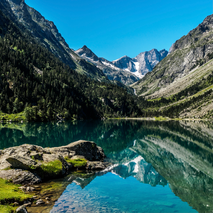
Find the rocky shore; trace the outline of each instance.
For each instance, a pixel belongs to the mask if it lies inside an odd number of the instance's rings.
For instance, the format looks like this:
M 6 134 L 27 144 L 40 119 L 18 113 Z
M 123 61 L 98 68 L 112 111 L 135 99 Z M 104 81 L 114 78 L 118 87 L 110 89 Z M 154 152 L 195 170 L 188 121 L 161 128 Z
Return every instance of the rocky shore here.
M 76 142 L 71 143 L 66 146 L 57 147 L 49 148 L 44 148 L 40 146 L 26 144 L 20 145 L 22 146 L 11 147 L 0 151 L 0 178 L 8 181 L 14 184 L 20 184 L 22 185 L 19 189 L 27 193 L 29 193 L 36 190 L 34 185 L 42 183 L 52 179 L 64 177 L 73 171 L 78 170 L 83 170 L 88 171 L 105 169 L 109 164 L 106 162 L 104 162 L 105 155 L 101 147 L 98 146 L 93 142 L 81 140 Z M 17 203 L 15 199 L 7 200 L 7 204 L 9 203 L 18 204 L 16 205 L 23 205 L 17 209 L 16 208 L 16 212 L 27 212 L 26 207 L 32 203 L 41 204 L 44 202 L 41 200 L 37 200 L 32 195 L 32 198 L 29 198 L 23 202 Z M 0 203 L 4 205 L 4 201 L 0 201 Z

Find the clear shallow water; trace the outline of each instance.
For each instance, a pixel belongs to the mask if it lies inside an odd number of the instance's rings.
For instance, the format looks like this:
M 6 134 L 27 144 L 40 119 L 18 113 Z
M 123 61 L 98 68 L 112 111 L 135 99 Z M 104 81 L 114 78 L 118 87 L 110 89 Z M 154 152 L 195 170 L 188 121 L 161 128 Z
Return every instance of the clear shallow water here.
M 190 207 L 187 202 L 182 202 L 181 199 L 174 195 L 168 185 L 164 186 L 159 186 L 153 187 L 148 184 L 143 184 L 138 181 L 133 177 L 131 177 L 124 179 L 112 173 L 108 173 L 100 177 L 97 177 L 88 185 L 83 189 L 75 183 L 70 184 L 56 203 L 51 213 L 66 212 L 136 212 L 163 212 L 161 213 L 169 212 L 167 213 L 176 212 L 197 212 Z
M 82 139 L 94 141 L 104 149 L 108 161 L 112 162 L 114 166 L 106 171 L 92 174 L 88 177 L 84 177 L 72 178 L 76 180 L 70 184 L 56 203 L 51 212 L 152 212 L 213 212 L 213 126 L 210 122 L 208 124 L 189 122 L 116 121 L 110 121 L 90 121 L 71 123 L 14 124 L 0 125 L 0 149 L 23 144 L 36 144 L 45 147 L 50 147 L 66 145 L 74 141 Z

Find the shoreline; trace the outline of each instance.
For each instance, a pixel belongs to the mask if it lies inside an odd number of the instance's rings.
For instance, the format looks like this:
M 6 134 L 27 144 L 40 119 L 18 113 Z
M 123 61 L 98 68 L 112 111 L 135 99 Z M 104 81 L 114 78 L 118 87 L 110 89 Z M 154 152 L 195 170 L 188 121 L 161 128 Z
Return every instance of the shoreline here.
M 0 176 L 1 186 L 0 209 L 7 208 L 13 209 L 4 212 L 13 212 L 18 206 L 17 212 L 27 212 L 26 207 L 29 206 L 37 206 L 50 203 L 50 201 L 55 202 L 49 197 L 45 198 L 40 196 L 35 197 L 35 196 L 40 184 L 44 184 L 50 181 L 50 182 L 59 178 L 63 178 L 75 171 L 93 172 L 102 170 L 108 167 L 111 163 L 104 162 L 105 156 L 103 149 L 91 141 L 80 140 L 80 141 L 73 142 L 65 146 L 49 148 L 44 148 L 40 146 L 25 144 L 18 146 L 8 148 L 0 151 Z M 8 186 L 11 186 L 11 191 L 7 190 Z M 6 188 L 5 192 L 2 190 Z
M 213 119 L 201 119 L 195 118 L 197 119 L 191 118 L 177 118 L 161 117 L 144 117 L 138 118 L 130 117 L 126 117 L 124 118 L 121 117 L 117 118 L 109 118 L 106 120 L 138 120 L 153 121 L 208 121 Z
M 137 120 L 156 121 L 179 121 L 183 120 L 188 121 L 206 121 L 211 120 L 213 119 L 201 118 L 172 118 L 160 116 L 158 117 L 118 117 L 99 119 L 102 120 Z M 23 113 L 14 114 L 10 114 L 0 113 L 0 123 L 4 124 L 5 123 L 31 123 L 31 122 L 35 123 L 39 122 L 44 123 L 48 122 L 71 121 L 78 121 L 78 120 L 74 119 L 66 120 L 60 120 L 42 121 L 27 121 L 27 120 Z M 89 120 L 91 120 L 90 118 Z

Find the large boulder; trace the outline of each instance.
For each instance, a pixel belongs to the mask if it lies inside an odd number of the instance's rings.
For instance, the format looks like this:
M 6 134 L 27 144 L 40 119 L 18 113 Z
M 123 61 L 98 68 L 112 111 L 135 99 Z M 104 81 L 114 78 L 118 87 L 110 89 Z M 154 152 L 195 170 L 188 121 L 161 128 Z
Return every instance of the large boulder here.
M 52 153 L 57 153 L 63 156 L 63 157 L 67 156 L 71 157 L 75 155 L 79 155 L 84 156 L 87 160 L 92 161 L 103 161 L 105 157 L 105 155 L 102 148 L 96 145 L 94 142 L 82 140 L 79 140 L 79 141 L 68 144 L 70 145 L 59 147 L 49 148 L 45 148 L 45 151 Z
M 28 171 L 24 171 L 20 169 L 12 169 L 8 170 L 0 170 L 0 178 L 2 178 L 11 181 L 15 184 L 37 184 L 43 181 L 41 179 L 38 175 L 31 173 L 33 172 Z
M 15 155 L 14 156 L 10 156 L 6 158 L 6 161 L 10 163 L 11 167 L 17 169 L 29 170 L 34 169 L 38 166 L 36 161 L 32 160 L 30 157 Z
M 20 146 L 14 147 L 9 148 L 4 150 L 0 150 L 0 177 L 8 180 L 12 180 L 13 183 L 26 184 L 33 184 L 38 183 L 42 181 L 60 177 L 66 175 L 71 170 L 80 168 L 90 170 L 99 170 L 107 168 L 107 164 L 103 162 L 105 155 L 101 147 L 97 146 L 94 142 L 79 140 L 79 141 L 68 144 L 70 145 L 65 146 L 50 148 L 43 148 L 39 146 L 25 144 Z M 69 159 L 87 159 L 87 164 L 82 168 L 81 166 L 77 167 L 70 163 Z

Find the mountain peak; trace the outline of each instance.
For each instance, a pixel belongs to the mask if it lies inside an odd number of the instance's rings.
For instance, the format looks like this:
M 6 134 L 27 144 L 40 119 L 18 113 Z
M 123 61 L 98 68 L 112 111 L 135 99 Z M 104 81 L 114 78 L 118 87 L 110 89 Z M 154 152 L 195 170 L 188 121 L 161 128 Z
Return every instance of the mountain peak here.
M 100 59 L 96 56 L 98 55 L 95 55 L 85 44 L 83 47 L 75 51 L 78 55 L 82 57 L 83 56 L 90 58 L 95 61 L 97 61 Z
M 164 49 L 165 50 L 158 51 L 157 49 L 153 48 L 152 50 L 139 53 L 135 58 L 131 58 L 127 56 L 126 55 L 112 62 L 115 66 L 121 69 L 124 69 L 130 72 L 133 72 L 137 77 L 142 78 L 146 73 L 151 71 L 163 58 L 167 56 L 168 53 L 169 52 Z
M 25 1 L 23 0 L 8 0 L 18 5 L 23 4 L 21 3 L 25 3 Z
M 89 49 L 85 44 L 82 48 L 84 50 Z

